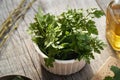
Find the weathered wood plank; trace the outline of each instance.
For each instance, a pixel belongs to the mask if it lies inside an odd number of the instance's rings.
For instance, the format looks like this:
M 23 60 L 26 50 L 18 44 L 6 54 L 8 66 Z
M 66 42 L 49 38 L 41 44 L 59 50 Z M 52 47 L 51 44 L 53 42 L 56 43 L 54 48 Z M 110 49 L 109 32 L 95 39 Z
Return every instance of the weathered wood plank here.
M 113 72 L 110 70 L 111 66 L 116 66 L 120 68 L 120 60 L 115 58 L 115 57 L 110 56 L 102 66 L 98 71 L 97 74 L 96 73 L 92 79 L 93 80 L 102 80 L 107 76 L 114 76 Z
M 0 3 L 0 21 L 1 19 L 0 24 L 2 24 L 3 23 L 6 18 L 7 20 L 7 18 L 11 12 L 15 9 L 16 5 L 15 7 L 12 2 L 14 1 L 14 4 L 17 4 L 21 1 L 19 0 L 1 0 Z M 16 2 L 17 1 L 19 2 Z
M 88 65 L 88 64 L 80 71 L 74 74 L 66 76 L 61 76 L 52 74 L 47 71 L 42 67 L 41 66 L 39 56 L 36 51 L 33 45 L 33 43 L 30 36 L 29 35 L 26 30 L 28 29 L 29 25 L 30 22 L 34 22 L 34 15 L 38 12 L 38 8 L 41 7 L 45 14 L 46 13 L 59 14 L 64 11 L 65 11 L 69 8 L 83 8 L 85 9 L 93 7 L 99 8 L 95 0 L 37 0 L 33 5 L 31 9 L 27 12 L 24 19 L 22 19 L 17 30 L 12 33 L 12 36 L 10 36 L 2 48 L 0 48 L 0 76 L 8 74 L 18 74 L 27 76 L 34 80 L 90 80 L 90 79 L 97 71 L 102 65 L 110 55 L 115 56 L 113 51 L 107 42 L 106 38 L 105 37 L 105 16 L 104 16 L 100 19 L 95 19 L 97 27 L 99 31 L 99 38 L 105 41 L 107 45 L 107 47 L 102 52 L 102 54 L 93 54 L 95 55 L 95 59 L 90 61 L 92 62 Z M 16 8 L 21 0 L 0 0 L 0 4 L 3 4 L 1 5 L 0 6 L 0 25 L 6 19 L 11 11 Z M 104 8 L 107 0 L 103 1 L 104 0 L 99 0 L 102 7 Z M 32 0 L 27 0 L 30 1 Z
M 6 64 L 7 67 L 4 67 L 4 69 L 0 68 L 0 70 L 4 72 L 3 75 L 6 74 L 18 74 L 25 75 L 29 77 L 34 80 L 40 80 L 40 75 L 39 75 L 40 73 L 38 75 L 38 71 L 40 72 L 40 68 L 39 64 L 41 63 L 38 64 L 34 64 L 34 62 L 39 62 L 39 56 L 37 59 L 37 57 L 35 57 L 39 55 L 33 55 L 35 53 L 35 49 L 34 51 L 28 51 L 30 50 L 34 50 L 30 48 L 32 48 L 32 44 L 31 43 L 33 42 L 28 43 L 30 42 L 27 40 L 23 40 L 23 38 L 22 37 L 26 38 L 24 37 L 26 36 L 21 36 L 22 34 L 21 35 L 22 31 L 24 35 L 24 32 L 26 32 L 26 30 L 19 30 L 19 28 L 12 34 L 11 38 L 8 39 L 4 46 L 5 47 L 1 49 L 2 56 L 5 56 L 4 60 L 5 59 L 7 63 Z M 22 24 L 18 26 L 26 26 L 26 25 L 23 21 L 23 23 L 20 23 Z M 34 59 L 35 60 L 31 59 L 31 55 L 33 59 L 34 57 Z M 3 63 L 5 62 L 3 61 L 2 61 Z M 3 67 L 2 65 L 1 67 Z M 9 51 L 10 50 L 12 51 Z M 6 51 L 8 52 L 5 52 Z M 36 66 L 37 65 L 37 68 Z M 2 77 L 2 74 L 1 75 Z
M 114 1 L 112 0 L 103 0 L 105 1 L 100 0 L 96 0 L 96 1 L 101 9 L 106 13 L 107 6 L 108 6 L 111 1 Z

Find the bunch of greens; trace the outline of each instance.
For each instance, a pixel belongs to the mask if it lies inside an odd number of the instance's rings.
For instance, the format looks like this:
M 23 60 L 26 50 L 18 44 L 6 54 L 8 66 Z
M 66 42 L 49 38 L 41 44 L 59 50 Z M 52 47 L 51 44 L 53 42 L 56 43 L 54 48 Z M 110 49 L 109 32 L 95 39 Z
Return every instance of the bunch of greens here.
M 103 80 L 120 80 L 120 68 L 119 68 L 115 66 L 111 66 L 111 71 L 115 72 L 114 73 L 114 76 L 112 77 L 108 76 L 104 78 L 106 79 Z
M 35 16 L 35 21 L 34 23 L 30 23 L 29 31 L 32 35 L 32 39 L 39 47 L 42 52 L 48 56 L 45 60 L 47 66 L 53 66 L 52 62 L 53 63 L 55 59 L 66 60 L 72 59 L 76 59 L 80 60 L 83 59 L 88 62 L 89 62 L 91 58 L 94 59 L 94 55 L 93 54 L 94 52 L 99 53 L 100 53 L 100 50 L 103 50 L 104 43 L 100 40 L 97 38 L 98 32 L 95 23 L 94 18 L 100 18 L 103 14 L 103 12 L 94 8 L 85 10 L 81 9 L 71 9 L 66 12 L 64 12 L 61 14 L 57 16 L 49 14 L 43 14 L 43 13 L 40 9 L 39 11 Z

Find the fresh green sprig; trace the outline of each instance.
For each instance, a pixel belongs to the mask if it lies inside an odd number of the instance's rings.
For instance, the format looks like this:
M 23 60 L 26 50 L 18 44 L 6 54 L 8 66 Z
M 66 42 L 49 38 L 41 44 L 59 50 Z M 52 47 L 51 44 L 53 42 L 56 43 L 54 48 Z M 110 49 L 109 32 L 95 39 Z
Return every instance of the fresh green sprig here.
M 110 70 L 113 72 L 114 72 L 114 76 L 113 77 L 109 76 L 107 76 L 103 79 L 106 80 L 120 80 L 120 68 L 119 68 L 116 66 L 111 66 Z
M 53 66 L 53 64 L 52 64 L 55 60 L 56 59 L 68 60 L 69 59 L 76 59 L 80 60 L 83 59 L 90 63 L 90 58 L 94 59 L 94 55 L 93 54 L 94 52 L 99 53 L 100 53 L 100 50 L 103 50 L 104 43 L 100 40 L 97 38 L 98 32 L 95 23 L 94 18 L 98 18 L 102 16 L 103 16 L 103 12 L 94 8 L 90 9 L 87 9 L 86 11 L 82 9 L 71 9 L 66 12 L 64 12 L 60 15 L 57 16 L 49 14 L 43 14 L 43 12 L 41 10 L 36 14 L 35 18 L 35 22 L 30 24 L 29 31 L 32 35 L 32 40 L 39 46 L 40 50 L 48 56 L 47 60 L 46 58 L 45 61 L 47 66 Z

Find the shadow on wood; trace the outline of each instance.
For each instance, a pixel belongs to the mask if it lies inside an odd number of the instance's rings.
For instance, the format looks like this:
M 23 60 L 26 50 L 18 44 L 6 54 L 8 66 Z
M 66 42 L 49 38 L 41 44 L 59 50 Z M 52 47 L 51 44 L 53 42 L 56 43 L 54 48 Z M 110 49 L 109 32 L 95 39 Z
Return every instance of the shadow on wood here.
M 90 80 L 92 78 L 93 74 L 92 70 L 89 64 L 86 64 L 84 68 L 78 72 L 75 73 L 70 75 L 58 75 L 48 72 L 41 64 L 41 68 L 42 80 Z

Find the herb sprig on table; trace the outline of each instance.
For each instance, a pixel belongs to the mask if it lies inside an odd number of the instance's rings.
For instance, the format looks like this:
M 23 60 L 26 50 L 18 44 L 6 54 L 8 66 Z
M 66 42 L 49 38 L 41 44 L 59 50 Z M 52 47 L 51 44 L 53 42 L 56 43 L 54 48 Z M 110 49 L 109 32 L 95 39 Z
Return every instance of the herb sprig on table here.
M 109 76 L 106 76 L 104 80 L 120 80 L 120 68 L 119 68 L 115 66 L 111 66 L 110 70 L 113 72 L 114 72 L 114 76 L 113 77 Z
M 103 16 L 103 12 L 100 10 L 95 9 L 97 8 L 93 8 L 91 9 L 84 10 L 82 9 L 71 9 L 66 12 L 64 12 L 61 14 L 57 16 L 49 14 L 43 14 L 43 13 L 40 9 L 39 11 L 35 16 L 35 22 L 30 24 L 29 31 L 32 35 L 32 39 L 39 47 L 42 52 L 48 56 L 45 60 L 47 66 L 53 66 L 53 64 L 52 63 L 56 60 L 54 59 L 67 60 L 72 59 L 76 59 L 80 60 L 83 59 L 89 63 L 91 58 L 94 59 L 94 55 L 93 54 L 94 52 L 99 53 L 100 53 L 100 50 L 103 50 L 104 43 L 100 40 L 97 38 L 98 32 L 95 23 L 94 18 L 101 18 L 99 17 Z

